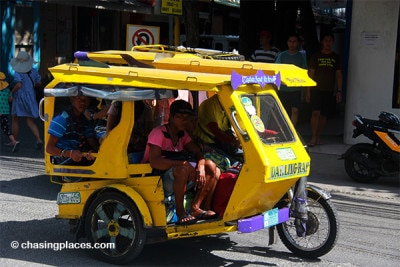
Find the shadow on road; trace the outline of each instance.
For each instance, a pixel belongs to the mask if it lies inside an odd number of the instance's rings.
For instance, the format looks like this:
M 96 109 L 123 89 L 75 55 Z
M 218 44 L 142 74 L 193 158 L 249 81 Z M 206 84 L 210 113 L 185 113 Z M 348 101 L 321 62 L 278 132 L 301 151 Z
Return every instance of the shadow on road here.
M 304 260 L 296 257 L 289 252 L 274 251 L 273 248 L 256 246 L 252 247 L 239 246 L 236 242 L 232 241 L 228 234 L 217 235 L 184 239 L 173 240 L 161 243 L 145 245 L 143 251 L 133 263 L 136 266 L 246 266 L 250 265 L 265 266 L 276 266 L 276 262 L 246 261 L 246 254 L 256 255 L 261 257 L 281 259 L 295 263 L 313 264 L 319 262 L 319 260 Z M 56 249 L 54 243 L 71 243 L 75 242 L 73 235 L 68 233 L 68 225 L 67 221 L 54 219 L 46 219 L 44 220 L 34 220 L 22 222 L 16 221 L 4 222 L 0 223 L 0 231 L 3 233 L 10 233 L 10 229 L 13 229 L 11 234 L 4 235 L 0 240 L 0 256 L 3 260 L 24 261 L 42 265 L 63 266 L 114 266 L 97 260 L 91 256 L 90 250 L 78 249 Z M 38 245 L 47 246 L 47 249 L 21 249 L 22 244 L 28 242 Z M 219 251 L 224 252 L 232 252 L 231 257 L 225 258 L 218 256 Z M 20 246 L 16 249 L 10 248 L 13 241 L 17 241 Z M 84 243 L 88 241 L 80 241 Z
M 53 184 L 49 181 L 49 176 L 44 175 L 37 176 L 24 178 L 5 181 L 0 181 L 0 192 L 3 193 L 29 197 L 37 199 L 50 200 L 57 200 L 57 195 L 61 188 L 61 185 Z

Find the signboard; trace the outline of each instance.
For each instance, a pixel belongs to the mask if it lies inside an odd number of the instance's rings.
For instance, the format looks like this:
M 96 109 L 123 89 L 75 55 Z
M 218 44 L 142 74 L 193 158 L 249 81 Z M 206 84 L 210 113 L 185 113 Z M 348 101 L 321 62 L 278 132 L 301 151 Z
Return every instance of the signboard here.
M 364 31 L 360 33 L 361 37 L 361 38 L 363 46 L 371 48 L 376 48 L 380 46 L 382 42 L 383 37 L 381 33 L 377 31 L 375 32 L 371 31 Z
M 178 15 L 182 15 L 182 0 L 162 0 L 161 5 L 161 13 L 168 14 Z
M 151 26 L 139 25 L 128 24 L 127 26 L 126 47 L 127 51 L 131 50 L 133 46 L 142 45 L 146 45 L 159 44 L 160 27 Z

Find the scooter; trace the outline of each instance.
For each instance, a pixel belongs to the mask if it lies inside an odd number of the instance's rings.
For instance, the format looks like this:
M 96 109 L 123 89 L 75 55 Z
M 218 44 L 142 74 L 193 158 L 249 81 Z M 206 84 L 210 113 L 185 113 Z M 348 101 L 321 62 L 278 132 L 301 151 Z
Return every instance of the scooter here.
M 382 176 L 389 176 L 398 175 L 400 171 L 400 142 L 396 135 L 400 134 L 400 121 L 397 115 L 387 112 L 381 112 L 378 120 L 374 120 L 365 118 L 360 115 L 354 115 L 355 119 L 352 124 L 356 127 L 353 131 L 353 138 L 363 135 L 370 139 L 373 143 L 359 143 L 352 146 L 342 155 L 340 159 L 344 159 L 345 169 L 348 175 L 357 182 L 366 183 L 371 182 Z

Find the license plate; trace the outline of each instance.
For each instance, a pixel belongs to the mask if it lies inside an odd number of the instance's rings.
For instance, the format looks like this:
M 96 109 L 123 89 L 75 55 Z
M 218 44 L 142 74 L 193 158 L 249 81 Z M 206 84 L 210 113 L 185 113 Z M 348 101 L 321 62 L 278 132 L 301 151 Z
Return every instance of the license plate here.
M 278 224 L 279 221 L 278 216 L 278 208 L 277 208 L 270 210 L 266 212 L 263 214 L 264 220 L 264 228 L 267 228 L 274 225 Z
M 65 192 L 61 193 L 58 193 L 57 200 L 57 204 L 77 204 L 81 203 L 81 196 L 79 192 Z

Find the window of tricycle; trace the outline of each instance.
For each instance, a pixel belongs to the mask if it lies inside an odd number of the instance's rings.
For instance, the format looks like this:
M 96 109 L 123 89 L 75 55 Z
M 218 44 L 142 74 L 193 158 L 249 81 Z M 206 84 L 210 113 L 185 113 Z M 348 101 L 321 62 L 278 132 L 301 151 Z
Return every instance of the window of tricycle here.
M 253 126 L 264 144 L 294 142 L 294 135 L 284 116 L 282 111 L 276 100 L 272 95 L 252 94 L 241 95 L 241 102 Z

